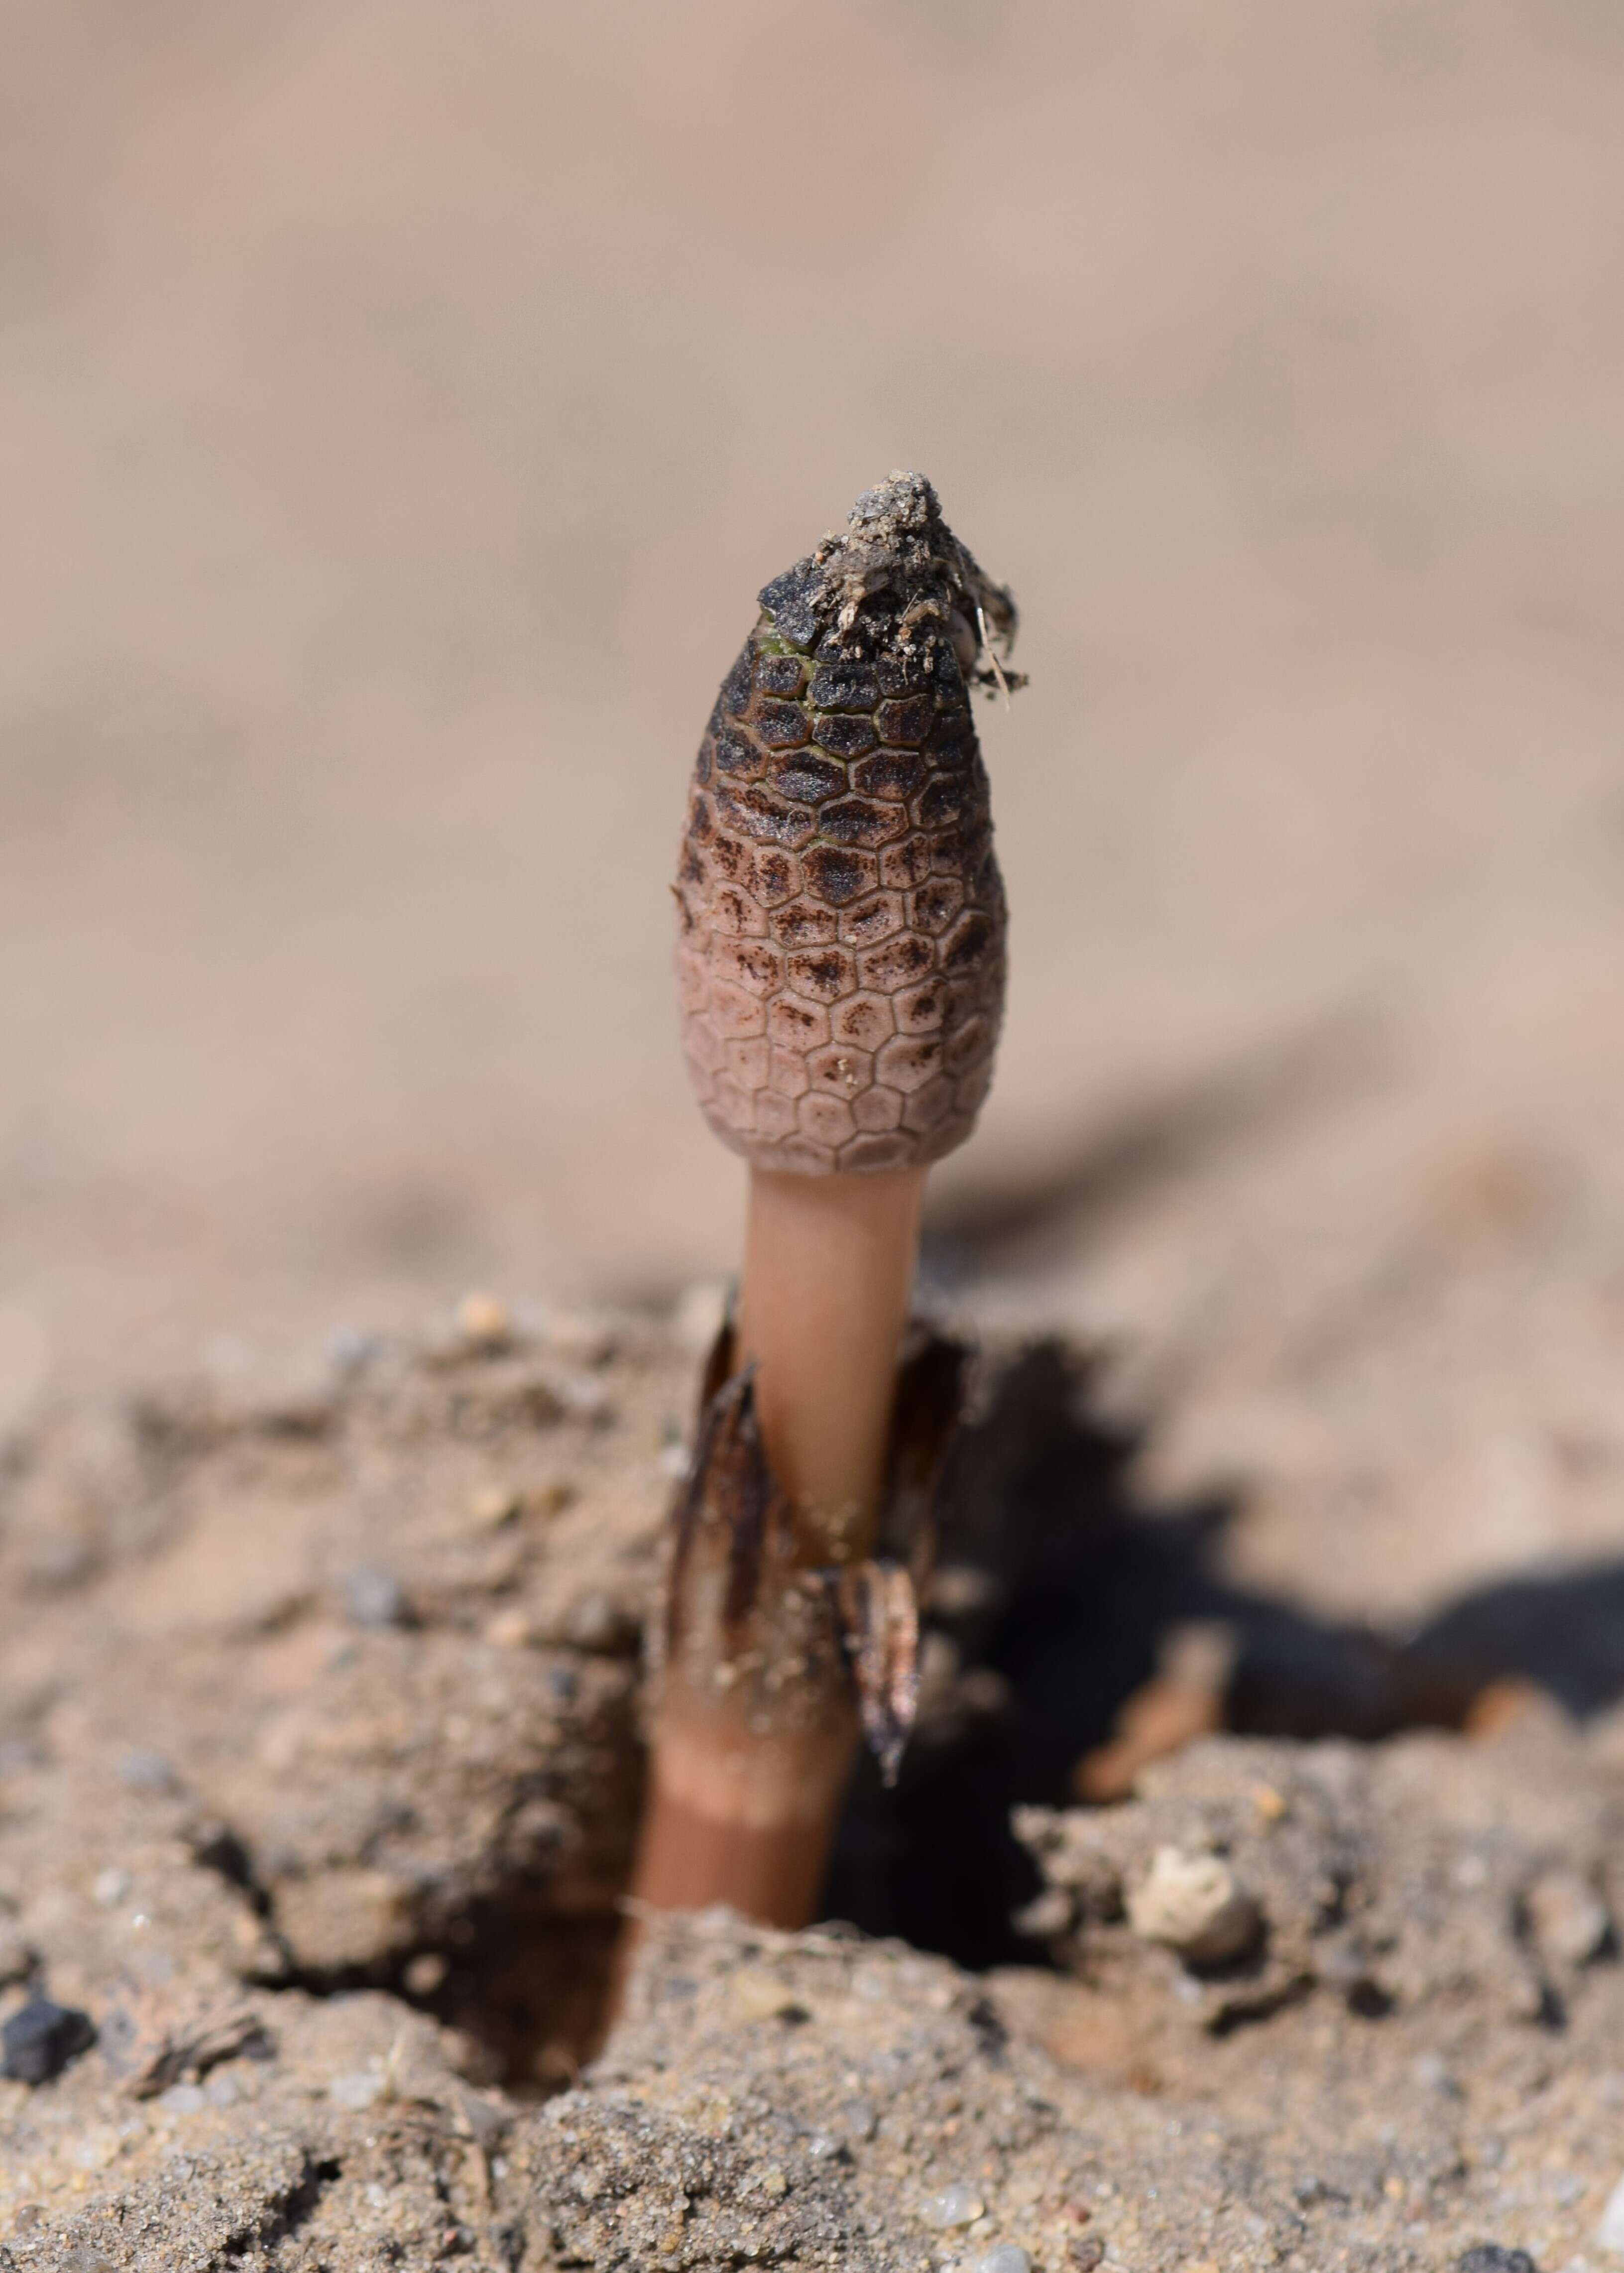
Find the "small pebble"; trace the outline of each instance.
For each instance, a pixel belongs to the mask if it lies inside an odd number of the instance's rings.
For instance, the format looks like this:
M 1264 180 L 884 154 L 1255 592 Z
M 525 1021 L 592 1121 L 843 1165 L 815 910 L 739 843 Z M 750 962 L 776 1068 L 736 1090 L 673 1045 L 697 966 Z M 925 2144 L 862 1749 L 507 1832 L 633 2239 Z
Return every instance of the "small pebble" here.
M 383 1345 L 379 1335 L 349 1325 L 340 1325 L 328 1335 L 325 1352 L 329 1366 L 341 1375 L 352 1375 L 362 1370 L 380 1354 Z
M 1535 2262 L 1526 2252 L 1486 2243 L 1473 2246 L 1457 2260 L 1456 2273 L 1539 2273 Z
M 546 1377 L 546 1384 L 558 1407 L 569 1418 L 591 1423 L 606 1423 L 613 1419 L 615 1410 L 610 1393 L 603 1383 L 592 1376 L 575 1369 L 554 1369 Z
M 1624 2179 L 1620 2179 L 1612 2193 L 1603 2213 L 1597 2232 L 1597 2240 L 1600 2247 L 1624 2255 Z
M 483 1488 L 473 1495 L 468 1505 L 468 1514 L 471 1523 L 479 1530 L 496 1530 L 513 1521 L 520 1513 L 523 1502 L 521 1495 L 512 1487 L 499 1484 Z
M 171 2086 L 160 2095 L 157 2104 L 168 2114 L 185 2116 L 201 2112 L 208 2103 L 203 2089 L 195 2083 L 179 2082 Z
M 11 1928 L 0 1924 L 0 1988 L 26 1984 L 35 1971 L 38 1961 L 34 1950 Z
M 1073 2265 L 1078 2269 L 1078 2273 L 1093 2273 L 1103 2262 L 1105 2253 L 1104 2242 L 1097 2236 L 1074 2238 L 1068 2244 L 1068 2253 Z
M 959 2183 L 950 2186 L 927 2201 L 924 2214 L 926 2222 L 942 2230 L 953 2230 L 968 2226 L 984 2214 L 984 2203 L 969 2185 Z
M 602 1366 L 614 1357 L 623 1335 L 610 1318 L 587 1312 L 552 1309 L 536 1313 L 526 1311 L 521 1324 L 539 1333 L 552 1350 L 583 1366 Z
M 746 1968 L 735 1975 L 731 1984 L 734 2001 L 743 2017 L 751 2020 L 801 2016 L 805 2010 L 794 1992 L 769 1974 Z
M 1076 1899 L 1072 1889 L 1051 1886 L 1017 1913 L 1014 1922 L 1020 1934 L 1037 1939 L 1051 1939 L 1070 1932 L 1075 1922 Z
M 1413 2070 L 1417 2082 L 1447 2097 L 1459 2099 L 1464 2097 L 1461 2084 L 1444 2059 L 1438 2053 L 1426 2053 L 1417 2059 Z
M 341 1582 L 345 1609 L 353 1624 L 366 1630 L 380 1630 L 400 1626 L 409 1622 L 406 1599 L 398 1579 L 392 1572 L 377 1566 L 359 1565 L 346 1573 Z
M 119 1762 L 118 1772 L 121 1782 L 130 1789 L 167 1792 L 176 1789 L 176 1777 L 168 1761 L 157 1752 L 145 1750 L 134 1750 L 125 1753 Z
M 438 1952 L 423 1952 L 412 1958 L 405 1968 L 404 1983 L 408 1993 L 415 1997 L 432 1997 L 443 1985 L 448 1971 L 447 1960 Z
M 1218 1856 L 1187 1852 L 1170 1845 L 1157 1849 L 1147 1875 L 1128 1894 L 1126 1907 L 1130 1927 L 1140 1939 L 1170 1947 L 1189 1963 L 1216 1964 L 1239 1956 L 1257 1937 L 1261 1919 L 1255 1900 L 1238 1885 L 1227 1864 Z
M 99 1872 L 92 1886 L 94 1901 L 102 1907 L 113 1907 L 121 1902 L 129 1892 L 131 1881 L 128 1872 L 116 1866 L 109 1866 Z
M 1612 1919 L 1598 1893 L 1577 1872 L 1555 1869 L 1545 1873 L 1530 1890 L 1526 1899 L 1530 1923 L 1540 1951 L 1557 1963 L 1575 1968 L 1585 1966 L 1603 1953 L 1612 1938 Z
M 236 2104 L 243 2097 L 243 2087 L 237 2077 L 228 2069 L 221 2069 L 209 2076 L 203 2088 L 205 2097 L 210 2105 L 218 2108 L 226 2108 Z
M 382 2076 L 371 2072 L 357 2072 L 339 2076 L 332 2080 L 328 2087 L 328 2096 L 336 2105 L 353 2111 L 363 2111 L 374 2105 L 382 2095 L 384 2087 Z
M 945 1616 L 966 1616 L 986 1609 L 997 1597 L 998 1586 L 991 1573 L 975 1565 L 949 1564 L 939 1566 L 930 1581 L 929 1602 L 931 1609 Z
M 86 2013 L 36 1997 L 22 2007 L 0 2028 L 0 2075 L 36 2087 L 53 2079 L 95 2041 L 95 2028 Z
M 1031 2259 L 1025 2249 L 1014 2244 L 1004 2244 L 994 2247 L 974 2262 L 974 2273 L 1031 2273 Z
M 118 2158 L 122 2144 L 118 2133 L 106 2127 L 93 2127 L 75 2140 L 66 2151 L 66 2159 L 78 2170 L 92 2172 L 108 2169 Z
M 590 1589 L 579 1595 L 570 1608 L 564 1622 L 564 1639 L 573 1647 L 591 1654 L 613 1654 L 636 1641 L 638 1630 L 636 1622 L 613 1596 L 602 1589 Z
M 455 1322 L 458 1333 L 470 1346 L 486 1351 L 500 1350 L 512 1341 L 513 1323 L 505 1306 L 498 1299 L 483 1292 L 469 1292 L 457 1305 Z

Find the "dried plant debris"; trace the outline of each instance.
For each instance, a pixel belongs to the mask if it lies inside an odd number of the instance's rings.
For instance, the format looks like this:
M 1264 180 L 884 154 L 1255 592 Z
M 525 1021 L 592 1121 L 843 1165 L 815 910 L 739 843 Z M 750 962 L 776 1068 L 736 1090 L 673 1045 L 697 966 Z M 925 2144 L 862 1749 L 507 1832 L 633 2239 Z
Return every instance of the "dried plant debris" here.
M 988 579 L 947 526 L 929 482 L 900 473 L 858 499 L 846 528 L 762 589 L 760 619 L 722 688 L 694 769 L 677 889 L 685 1047 L 697 1095 L 715 1134 L 758 1166 L 810 1173 L 885 1170 L 933 1161 L 964 1141 L 990 1085 L 1004 995 L 1007 910 L 992 843 L 988 786 L 968 697 L 972 687 L 1014 685 L 1003 664 L 1017 621 L 1010 595 Z

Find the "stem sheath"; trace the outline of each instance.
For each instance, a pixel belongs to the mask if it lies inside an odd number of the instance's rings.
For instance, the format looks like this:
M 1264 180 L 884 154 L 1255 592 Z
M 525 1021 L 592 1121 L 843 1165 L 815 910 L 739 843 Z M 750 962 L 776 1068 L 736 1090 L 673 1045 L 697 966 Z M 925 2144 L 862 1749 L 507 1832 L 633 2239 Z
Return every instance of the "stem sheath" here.
M 685 1646 L 667 1662 L 653 1736 L 650 1793 L 632 1894 L 651 1909 L 696 1908 L 720 1902 L 782 1928 L 806 1924 L 813 1911 L 857 1735 L 849 1683 L 836 1654 L 800 1647 L 812 1611 L 798 1601 L 796 1574 L 852 1564 L 871 1554 L 881 1510 L 902 1342 L 907 1326 L 925 1170 L 921 1168 L 863 1176 L 814 1177 L 752 1169 L 745 1270 L 735 1346 L 736 1365 L 753 1369 L 753 1414 L 770 1479 L 789 1511 L 787 1550 L 763 1562 L 762 1590 L 743 1650 L 731 1647 L 722 1613 L 724 1591 L 700 1573 L 687 1582 L 692 1608 Z

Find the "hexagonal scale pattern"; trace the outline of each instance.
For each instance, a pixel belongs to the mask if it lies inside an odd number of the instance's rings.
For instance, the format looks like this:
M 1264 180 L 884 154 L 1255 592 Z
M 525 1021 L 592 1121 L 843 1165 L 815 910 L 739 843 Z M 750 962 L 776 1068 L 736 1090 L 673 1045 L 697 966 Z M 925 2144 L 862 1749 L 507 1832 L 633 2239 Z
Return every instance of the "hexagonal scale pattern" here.
M 933 1160 L 965 1139 L 988 1087 L 1002 1011 L 1007 911 L 992 842 L 986 785 L 961 669 L 946 636 L 901 630 L 900 606 L 849 622 L 823 605 L 810 561 L 767 588 L 760 622 L 722 686 L 695 766 L 676 891 L 680 914 L 678 966 L 686 1059 L 700 1107 L 722 1142 L 760 1166 L 804 1174 L 872 1173 Z

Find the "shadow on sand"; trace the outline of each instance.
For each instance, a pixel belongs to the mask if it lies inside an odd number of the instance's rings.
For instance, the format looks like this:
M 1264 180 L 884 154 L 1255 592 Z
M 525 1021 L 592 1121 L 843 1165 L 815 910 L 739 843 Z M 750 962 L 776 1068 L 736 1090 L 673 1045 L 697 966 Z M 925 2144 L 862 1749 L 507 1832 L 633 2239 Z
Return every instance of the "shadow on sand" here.
M 1486 1684 L 1508 1677 L 1535 1682 L 1582 1719 L 1624 1697 L 1624 1561 L 1503 1582 L 1467 1594 L 1402 1642 L 1367 1627 L 1328 1624 L 1282 1602 L 1228 1585 L 1214 1566 L 1234 1504 L 1218 1498 L 1153 1511 L 1136 1498 L 1130 1478 L 1140 1439 L 1089 1416 L 1089 1366 L 1063 1344 L 1048 1340 L 1026 1350 L 995 1379 L 984 1414 L 964 1431 L 944 1489 L 939 1565 L 949 1579 L 927 1620 L 927 1702 L 894 1791 L 865 1763 L 852 1794 L 826 1891 L 825 1913 L 977 1966 L 1043 1960 L 1010 1921 L 1038 1888 L 1037 1873 L 1008 1827 L 1015 1804 L 1067 1802 L 1077 1762 L 1108 1739 L 1124 1703 L 1154 1676 L 1171 1635 L 1195 1621 L 1222 1629 L 1231 1653 L 1221 1719 L 1233 1733 L 1373 1741 L 1413 1726 L 1458 1727 Z

